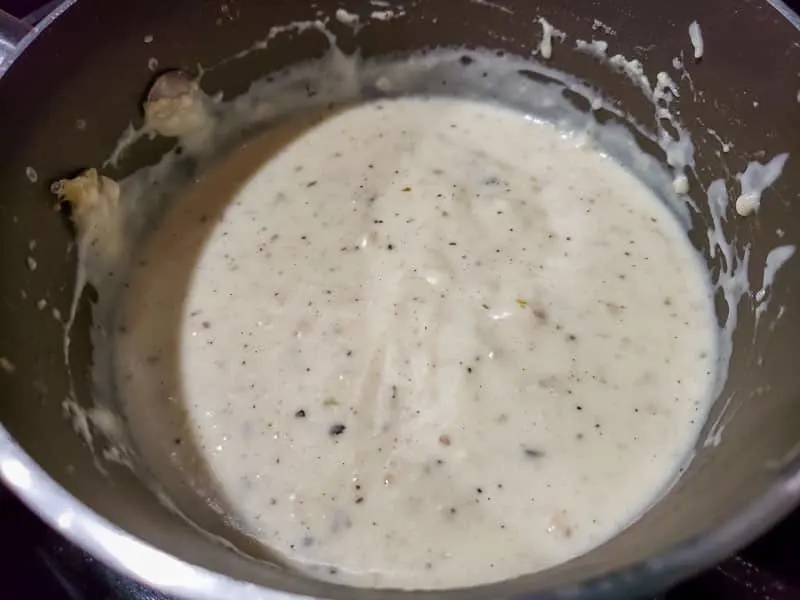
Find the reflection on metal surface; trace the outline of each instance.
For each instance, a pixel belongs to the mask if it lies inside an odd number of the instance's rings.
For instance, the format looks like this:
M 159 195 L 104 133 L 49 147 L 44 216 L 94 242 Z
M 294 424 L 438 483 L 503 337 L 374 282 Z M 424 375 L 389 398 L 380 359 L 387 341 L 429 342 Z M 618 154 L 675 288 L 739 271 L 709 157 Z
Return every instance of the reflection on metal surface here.
M 4 66 L 13 57 L 17 45 L 29 31 L 29 27 L 9 14 L 0 9 L 0 74 Z
M 26 466 L 20 460 L 13 458 L 8 458 L 0 462 L 0 471 L 6 481 L 16 488 L 22 491 L 28 491 L 31 487 L 31 476 Z
M 795 27 L 800 30 L 800 15 L 781 0 L 765 0 L 774 8 L 789 22 Z

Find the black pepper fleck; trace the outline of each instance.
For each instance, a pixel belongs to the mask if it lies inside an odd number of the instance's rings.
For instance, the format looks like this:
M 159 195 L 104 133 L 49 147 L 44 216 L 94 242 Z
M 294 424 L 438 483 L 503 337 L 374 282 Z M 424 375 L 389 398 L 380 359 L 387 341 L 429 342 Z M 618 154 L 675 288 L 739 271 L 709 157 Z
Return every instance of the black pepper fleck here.
M 334 423 L 329 429 L 329 434 L 332 436 L 337 436 L 341 434 L 345 431 L 346 427 L 343 423 Z
M 533 458 L 541 458 L 544 456 L 544 452 L 540 450 L 533 448 L 528 447 L 524 447 L 523 452 L 526 457 Z

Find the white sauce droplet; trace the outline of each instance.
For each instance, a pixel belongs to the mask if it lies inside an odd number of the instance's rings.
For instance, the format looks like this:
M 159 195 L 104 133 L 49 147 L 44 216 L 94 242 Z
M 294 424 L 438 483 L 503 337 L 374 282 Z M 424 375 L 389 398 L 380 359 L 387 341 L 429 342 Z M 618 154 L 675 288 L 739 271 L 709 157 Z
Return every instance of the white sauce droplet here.
M 679 174 L 673 181 L 673 188 L 676 194 L 680 195 L 684 195 L 688 193 L 689 189 L 689 185 L 688 178 L 683 174 Z
M 587 42 L 584 40 L 578 39 L 575 43 L 576 50 L 586 53 L 601 59 L 605 59 L 608 47 L 608 43 L 603 40 L 592 40 L 591 42 Z
M 602 31 L 608 35 L 616 35 L 617 32 L 611 27 L 599 20 L 595 18 L 593 19 L 592 30 L 598 30 L 598 29 Z
M 359 23 L 359 15 L 354 13 L 349 12 L 342 8 L 338 8 L 335 13 L 336 19 L 343 24 L 350 26 L 357 26 Z
M 545 19 L 540 17 L 538 21 L 542 28 L 542 39 L 541 39 L 538 47 L 540 56 L 545 59 L 551 58 L 553 50 L 553 37 L 564 37 L 564 33 L 557 29 Z
M 703 57 L 704 53 L 704 43 L 700 26 L 697 21 L 692 21 L 688 28 L 690 41 L 694 50 L 694 58 L 699 59 Z
M 756 212 L 760 207 L 762 192 L 775 183 L 782 173 L 785 163 L 788 158 L 788 153 L 782 153 L 772 158 L 768 163 L 764 164 L 754 161 L 750 162 L 743 173 L 737 174 L 741 187 L 741 193 L 736 202 L 736 210 L 739 215 L 746 216 Z
M 756 308 L 756 319 L 757 321 L 766 310 L 768 305 L 768 298 L 765 302 L 766 295 L 770 291 L 777 273 L 783 266 L 790 259 L 794 256 L 797 247 L 793 245 L 785 245 L 777 247 L 770 251 L 766 258 L 761 287 L 756 293 L 755 298 L 759 304 Z
M 386 21 L 394 19 L 405 15 L 405 12 L 402 10 L 385 10 L 383 11 L 372 11 L 370 14 L 370 18 L 375 20 L 382 21 Z
M 728 153 L 731 149 L 732 145 L 729 143 L 724 141 L 721 137 L 717 132 L 717 131 L 711 128 L 706 128 L 707 132 L 716 139 L 720 146 L 722 153 Z

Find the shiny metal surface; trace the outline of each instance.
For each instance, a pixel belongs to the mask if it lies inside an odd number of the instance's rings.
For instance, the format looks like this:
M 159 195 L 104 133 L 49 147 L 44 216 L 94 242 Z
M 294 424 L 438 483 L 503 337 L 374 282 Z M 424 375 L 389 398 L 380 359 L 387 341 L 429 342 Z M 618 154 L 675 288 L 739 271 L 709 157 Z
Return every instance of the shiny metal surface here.
M 30 14 L 20 19 L 0 9 L 0 77 L 10 65 L 17 53 L 22 52 L 38 35 L 43 29 L 47 27 L 65 10 L 74 2 L 70 0 L 52 0 Z
M 77 169 L 102 162 L 129 121 L 137 118 L 136 106 L 151 76 L 146 62 L 155 54 L 164 68 L 209 64 L 249 46 L 273 25 L 313 16 L 315 8 L 287 0 L 266 3 L 236 0 L 222 14 L 219 2 L 184 0 L 170 2 L 122 0 L 111 7 L 103 0 L 70 0 L 19 42 L 19 55 L 0 82 L 0 138 L 13 150 L 0 158 L 0 355 L 11 359 L 16 369 L 9 377 L 0 371 L 0 478 L 53 527 L 113 567 L 161 591 L 187 598 L 277 598 L 297 596 L 389 600 L 413 597 L 423 600 L 458 598 L 616 598 L 646 594 L 707 567 L 744 545 L 787 513 L 800 499 L 800 397 L 796 391 L 796 357 L 800 350 L 800 267 L 788 265 L 776 287 L 772 318 L 783 303 L 787 313 L 768 335 L 755 331 L 751 306 L 739 327 L 725 398 L 732 397 L 731 419 L 719 446 L 702 448 L 680 483 L 640 521 L 614 540 L 584 556 L 545 572 L 487 586 L 442 592 L 370 591 L 311 581 L 286 570 L 267 566 L 214 542 L 171 512 L 126 468 L 110 465 L 104 476 L 60 409 L 68 384 L 61 354 L 61 323 L 41 316 L 21 294 L 44 296 L 65 315 L 71 299 L 75 256 L 68 250 L 71 233 L 51 206 L 47 182 Z M 788 151 L 791 155 L 784 175 L 768 194 L 773 200 L 757 221 L 735 221 L 729 224 L 754 251 L 752 280 L 760 280 L 764 254 L 776 244 L 775 229 L 783 230 L 782 244 L 800 242 L 800 205 L 778 200 L 796 197 L 800 184 L 800 111 L 796 101 L 800 48 L 796 17 L 780 2 L 736 2 L 734 11 L 727 0 L 651 4 L 645 12 L 637 1 L 604 2 L 590 9 L 544 0 L 534 6 L 522 0 L 503 2 L 514 10 L 513 16 L 486 3 L 419 1 L 406 18 L 363 30 L 356 39 L 343 42 L 371 54 L 418 48 L 437 43 L 485 45 L 522 53 L 538 42 L 531 24 L 539 13 L 590 39 L 594 17 L 618 30 L 621 47 L 653 47 L 647 60 L 667 66 L 676 47 L 687 46 L 686 23 L 697 18 L 703 22 L 707 51 L 702 67 L 693 71 L 693 85 L 708 101 L 681 103 L 683 119 L 727 132 L 735 149 L 724 168 L 740 172 L 750 155 Z M 203 84 L 231 95 L 243 90 L 252 79 L 294 61 L 320 54 L 319 40 L 299 37 L 208 75 Z M 579 75 L 637 109 L 632 94 L 586 57 L 559 48 L 555 65 Z M 81 302 L 70 360 L 80 401 L 89 404 L 88 296 Z M 704 179 L 721 171 L 712 142 L 696 136 L 697 173 Z M 38 270 L 31 273 L 24 264 L 28 240 L 39 239 Z M 355 1 L 318 3 L 324 9 L 361 9 L 368 3 Z M 199 512 L 198 525 L 224 535 L 224 526 Z M 26 166 L 36 167 L 40 180 L 33 185 L 24 176 Z M 152 156 L 132 156 L 129 171 Z M 79 118 L 89 123 L 85 131 L 75 131 Z M 153 35 L 153 45 L 141 44 L 144 35 Z
M 29 33 L 30 28 L 9 14 L 4 11 L 0 10 L 0 74 L 6 64 L 13 58 L 17 44 Z

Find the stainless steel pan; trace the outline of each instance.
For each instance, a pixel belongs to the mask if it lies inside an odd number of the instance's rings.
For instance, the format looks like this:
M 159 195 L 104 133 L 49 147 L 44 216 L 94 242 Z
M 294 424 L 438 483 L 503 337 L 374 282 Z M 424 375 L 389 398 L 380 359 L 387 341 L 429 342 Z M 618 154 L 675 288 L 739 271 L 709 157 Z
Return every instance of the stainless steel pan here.
M 129 121 L 140 119 L 137 107 L 153 75 L 147 64 L 154 55 L 164 69 L 214 63 L 245 48 L 274 25 L 342 7 L 357 12 L 369 6 L 360 0 L 297 2 L 293 0 L 170 0 L 71 0 L 58 7 L 34 29 L 6 21 L 0 89 L 0 355 L 8 361 L 0 376 L 0 478 L 49 524 L 111 566 L 169 594 L 200 598 L 277 598 L 293 594 L 346 599 L 547 598 L 617 598 L 648 593 L 711 565 L 751 540 L 789 512 L 800 496 L 800 263 L 787 265 L 773 288 L 771 305 L 756 331 L 752 298 L 743 298 L 728 381 L 710 421 L 717 419 L 727 402 L 725 430 L 718 445 L 702 446 L 682 479 L 661 502 L 626 532 L 586 555 L 545 572 L 487 586 L 435 593 L 357 590 L 310 580 L 285 569 L 269 566 L 215 542 L 164 506 L 129 469 L 111 463 L 103 475 L 61 409 L 69 384 L 62 352 L 63 324 L 38 310 L 35 299 L 47 297 L 49 307 L 68 314 L 74 282 L 75 258 L 68 221 L 53 209 L 49 181 L 104 161 Z M 765 195 L 764 208 L 755 219 L 730 218 L 726 226 L 739 245 L 752 244 L 751 282 L 760 281 L 766 253 L 778 243 L 800 242 L 800 36 L 797 17 L 778 1 L 744 0 L 562 2 L 558 0 L 497 0 L 507 11 L 489 3 L 454 0 L 408 1 L 404 18 L 368 25 L 355 36 L 342 29 L 342 44 L 370 55 L 442 44 L 472 44 L 526 54 L 539 41 L 534 19 L 540 14 L 588 40 L 596 18 L 618 31 L 615 42 L 645 54 L 648 61 L 668 64 L 678 47 L 690 52 L 686 27 L 693 19 L 703 23 L 706 51 L 702 63 L 691 68 L 696 98 L 681 98 L 680 111 L 694 138 L 699 183 L 742 170 L 750 157 L 791 153 L 783 175 Z M 244 90 L 251 79 L 322 51 L 319 40 L 299 35 L 223 67 L 203 80 L 207 91 L 225 90 L 228 96 Z M 563 46 L 555 53 L 554 64 L 591 82 L 646 120 L 634 93 L 598 63 Z M 77 319 L 69 358 L 79 402 L 89 405 L 91 349 L 88 334 L 90 294 L 84 294 Z M 200 510 L 192 514 L 198 526 L 227 536 L 224 525 Z M 720 159 L 707 129 L 723 131 L 734 150 Z M 149 162 L 159 150 L 156 143 L 133 153 L 125 168 Z M 29 239 L 37 239 L 35 271 L 28 265 Z M 29 166 L 39 175 L 33 183 L 25 173 Z M 707 213 L 704 194 L 694 199 Z M 692 237 L 702 249 L 704 231 Z

